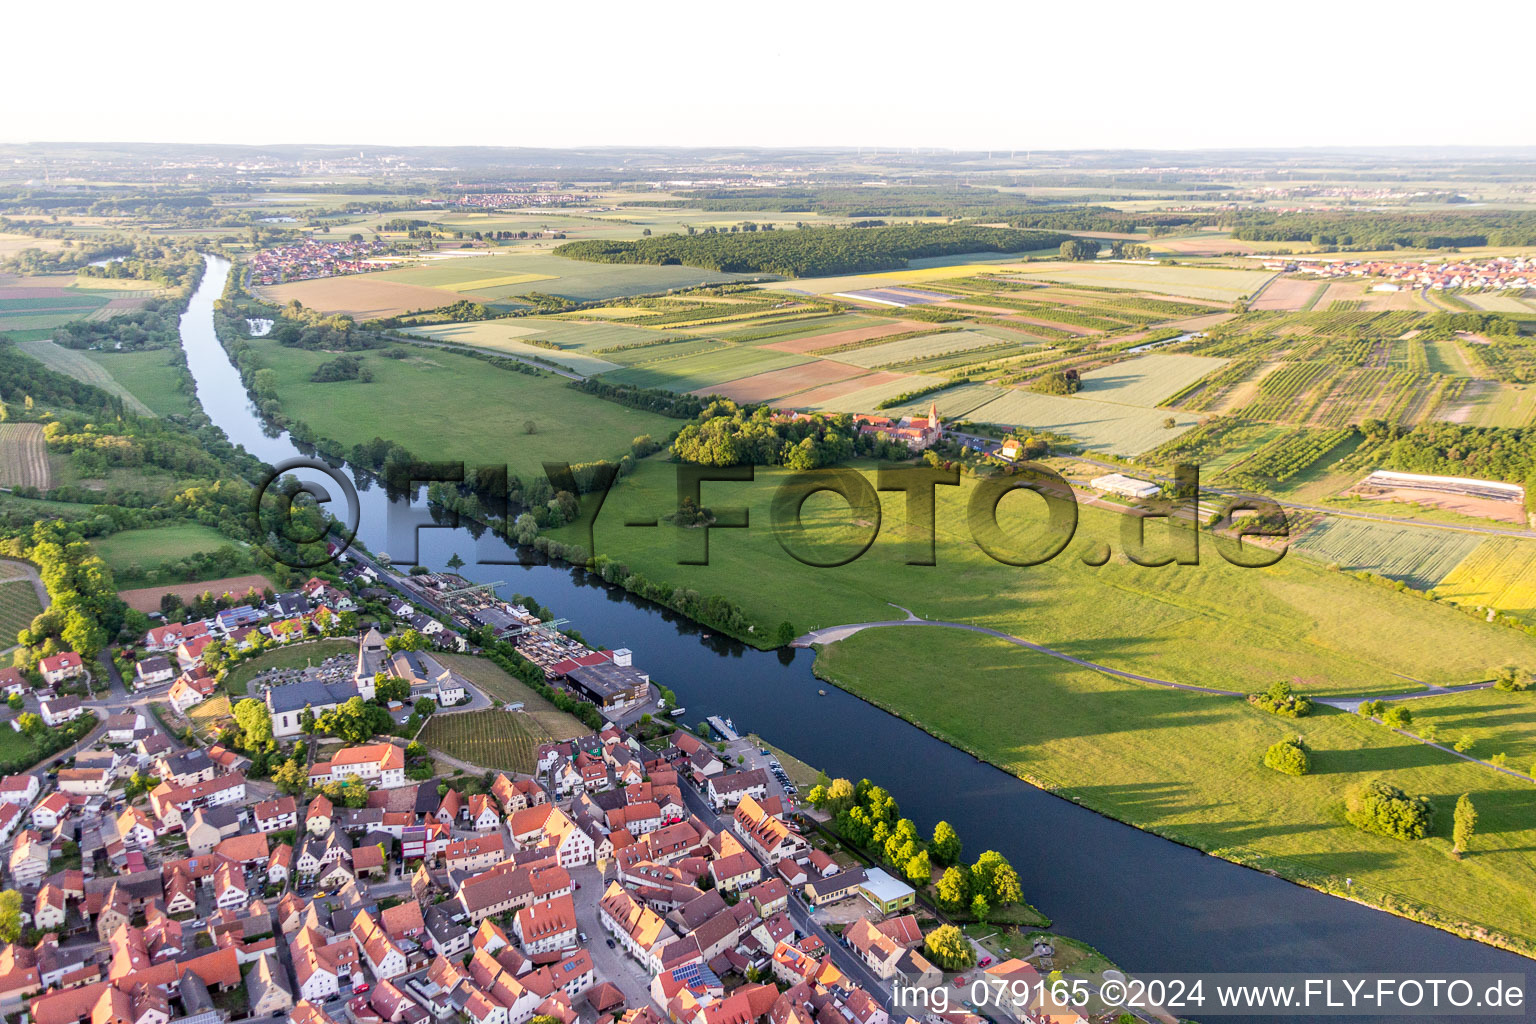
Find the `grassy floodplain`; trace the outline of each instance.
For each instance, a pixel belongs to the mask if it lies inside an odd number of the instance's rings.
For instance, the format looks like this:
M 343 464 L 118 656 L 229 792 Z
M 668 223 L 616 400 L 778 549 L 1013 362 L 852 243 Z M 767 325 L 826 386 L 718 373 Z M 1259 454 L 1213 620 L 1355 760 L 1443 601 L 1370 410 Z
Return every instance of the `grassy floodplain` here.
M 936 566 L 908 566 L 903 497 L 886 493 L 878 538 L 862 557 L 832 569 L 800 564 L 781 547 L 771 526 L 773 494 L 787 472 L 758 466 L 754 483 L 704 483 L 702 504 L 713 509 L 746 507 L 751 529 L 711 529 L 708 566 L 678 565 L 680 543 L 693 555 L 703 540 L 698 530 L 624 527 L 625 521 L 665 514 L 676 504 L 675 466 L 655 458 L 646 460 L 609 495 L 595 528 L 596 552 L 624 563 L 647 578 L 730 598 L 744 609 L 762 637 L 788 619 L 797 631 L 893 617 L 892 601 L 924 617 L 985 625 L 1118 669 L 1223 689 L 1258 690 L 1276 678 L 1292 679 L 1311 692 L 1343 695 L 1396 692 L 1414 687 L 1410 680 L 1453 685 L 1482 677 L 1489 664 L 1536 662 L 1536 640 L 1423 599 L 1399 594 L 1292 556 L 1267 569 L 1238 568 L 1221 559 L 1209 537 L 1202 539 L 1200 565 L 1144 568 L 1125 559 L 1121 515 L 1081 505 L 1076 535 L 1069 549 L 1043 565 L 1019 568 L 994 561 L 978 548 L 967 525 L 967 506 L 976 480 L 937 489 Z M 845 501 L 820 493 L 804 506 L 809 541 L 823 561 L 847 553 L 849 534 L 866 532 L 851 524 Z M 1037 497 L 1021 493 L 1002 500 L 999 523 L 1009 536 L 1042 538 L 1044 521 Z M 1082 551 L 1100 544 L 1109 544 L 1115 554 L 1100 568 L 1084 564 Z M 568 527 L 557 536 L 585 543 Z M 1159 544 L 1161 531 L 1154 523 L 1147 536 Z
M 647 433 L 665 439 L 680 422 L 573 391 L 566 380 L 551 374 L 532 375 L 495 367 L 480 359 L 440 349 L 413 349 L 411 358 L 396 361 L 371 351 L 362 356 L 375 375 L 371 383 L 352 381 L 316 383 L 309 379 L 318 365 L 334 357 L 327 353 L 283 348 L 273 341 L 258 345 L 262 365 L 275 371 L 284 414 L 309 425 L 317 434 L 351 446 L 380 436 L 398 440 L 420 458 L 508 464 L 519 475 L 539 475 L 544 459 L 579 463 L 624 455 L 633 437 Z
M 1268 715 L 1232 698 L 1147 687 L 1108 678 L 982 635 L 922 627 L 869 630 L 821 650 L 817 673 L 1005 769 L 1115 818 L 1210 852 L 1338 893 L 1347 890 L 1371 903 L 1400 906 L 1413 916 L 1463 931 L 1484 928 L 1536 947 L 1536 787 L 1404 737 L 1358 717 L 1329 709 L 1297 722 Z M 1363 833 L 1344 821 L 1343 804 L 1351 786 L 1375 774 L 1435 802 L 1436 826 L 1426 841 L 1404 842 Z M 1279 775 L 1261 763 L 1267 746 L 1299 731 L 1308 743 L 1314 770 L 1301 778 Z M 1481 818 L 1471 852 L 1460 862 L 1449 856 L 1451 811 L 1460 793 L 1470 793 Z M 1517 699 L 1529 711 L 1529 696 L 1501 694 L 1503 704 Z

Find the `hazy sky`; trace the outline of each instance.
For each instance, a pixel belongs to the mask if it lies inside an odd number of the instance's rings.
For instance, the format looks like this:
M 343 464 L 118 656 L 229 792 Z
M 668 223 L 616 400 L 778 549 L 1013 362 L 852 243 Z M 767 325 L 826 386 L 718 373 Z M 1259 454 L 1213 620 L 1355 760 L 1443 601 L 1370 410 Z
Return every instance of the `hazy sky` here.
M 1536 142 L 1536 118 L 1528 113 L 1528 45 L 1536 19 L 1528 0 L 1455 7 L 1350 2 L 1292 7 L 1243 3 L 667 3 L 412 2 L 92 3 L 21 3 L 6 12 L 6 85 L 0 104 L 0 139 L 11 142 L 54 140 L 530 145 L 854 145 L 992 148 L 1154 147 L 1428 144 L 1530 145 Z

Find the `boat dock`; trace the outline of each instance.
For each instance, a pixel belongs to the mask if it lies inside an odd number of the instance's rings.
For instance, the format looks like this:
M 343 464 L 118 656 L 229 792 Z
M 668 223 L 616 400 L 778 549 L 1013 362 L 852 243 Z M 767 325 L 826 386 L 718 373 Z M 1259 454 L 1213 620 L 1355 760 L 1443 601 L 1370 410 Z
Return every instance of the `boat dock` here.
M 709 724 L 721 738 L 727 741 L 733 741 L 740 738 L 731 719 L 724 719 L 717 715 L 711 715 L 706 719 Z

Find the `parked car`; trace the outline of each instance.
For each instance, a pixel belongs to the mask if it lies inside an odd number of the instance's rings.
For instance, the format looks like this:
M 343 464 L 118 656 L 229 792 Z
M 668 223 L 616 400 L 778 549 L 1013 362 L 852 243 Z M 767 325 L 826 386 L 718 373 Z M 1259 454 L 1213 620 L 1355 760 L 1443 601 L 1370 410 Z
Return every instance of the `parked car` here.
M 606 941 L 606 945 L 611 949 L 616 947 L 616 941 L 612 938 L 608 938 Z

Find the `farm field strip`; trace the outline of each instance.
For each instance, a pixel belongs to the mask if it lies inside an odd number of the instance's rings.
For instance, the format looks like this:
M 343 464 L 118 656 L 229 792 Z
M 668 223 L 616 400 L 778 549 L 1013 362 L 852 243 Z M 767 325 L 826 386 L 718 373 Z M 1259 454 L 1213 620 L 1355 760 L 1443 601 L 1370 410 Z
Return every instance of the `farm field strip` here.
M 844 380 L 861 376 L 868 372 L 865 367 L 841 363 L 830 360 L 816 360 L 802 364 L 740 378 L 698 390 L 696 394 L 719 394 L 738 402 L 764 402 L 788 396 Z
M 661 344 L 625 348 L 603 352 L 601 357 L 621 366 L 633 366 L 675 359 L 716 350 L 724 347 L 723 343 L 707 339 L 679 339 Z
M 921 358 L 967 352 L 973 349 L 996 346 L 999 340 L 989 335 L 970 331 L 951 331 L 928 336 L 914 337 L 835 354 L 835 358 L 841 361 L 869 368 L 893 365 Z
M 49 340 L 21 342 L 18 347 L 50 368 L 119 396 L 128 408 L 144 416 L 154 416 L 154 412 L 114 378 L 99 364 L 80 353 L 57 345 Z
M 1039 429 L 1070 435 L 1089 449 L 1129 457 L 1166 443 L 1197 424 L 1196 417 L 1165 410 L 1102 402 L 1076 397 L 1055 396 L 1014 388 L 969 412 L 966 417 L 978 422 Z M 1165 427 L 1164 421 L 1172 418 L 1175 426 Z
M 432 340 L 465 345 L 491 351 L 542 359 L 561 364 L 578 373 L 589 376 L 621 368 L 619 364 L 579 351 L 546 348 L 531 344 L 520 339 L 543 334 L 505 321 L 481 321 L 467 323 L 411 328 L 409 334 L 424 336 Z
M 858 318 L 865 324 L 852 327 L 844 326 L 839 329 L 793 338 L 768 342 L 763 347 L 791 353 L 812 353 L 819 350 L 859 342 L 876 340 L 882 337 L 924 329 L 927 325 L 917 321 L 903 320 L 888 320 L 869 323 L 867 318 Z
M 1298 552 L 1327 563 L 1335 563 L 1344 569 L 1363 570 L 1404 582 L 1416 590 L 1437 589 L 1441 581 L 1481 544 L 1477 537 L 1450 531 L 1332 517 L 1305 533 L 1292 547 Z
M 6 422 L 0 424 L 0 486 L 13 487 L 27 486 L 45 490 L 51 488 L 51 474 L 42 424 Z
M 1493 608 L 1525 618 L 1536 613 L 1536 543 L 1510 538 L 1491 538 L 1479 545 L 1438 582 L 1435 593 L 1442 598 L 1464 605 Z
M 1143 407 L 1155 406 L 1229 363 L 1226 358 L 1168 354 L 1148 354 L 1083 373 L 1079 396 L 1093 400 Z
M 648 388 L 665 388 L 680 392 L 692 391 L 743 377 L 798 365 L 809 361 L 806 357 L 750 347 L 730 346 L 676 359 L 621 368 L 605 374 L 603 379 L 608 382 Z
M 1232 270 L 1211 268 L 1174 267 L 1100 261 L 1092 263 L 1057 264 L 1048 266 L 1027 265 L 1012 272 L 1031 279 L 1048 280 L 1070 285 L 1077 284 L 1135 289 L 1170 295 L 1230 302 L 1242 295 L 1252 295 L 1275 274 L 1269 271 Z
M 878 371 L 800 393 L 792 401 L 794 408 L 824 412 L 875 412 L 881 402 L 929 385 L 942 383 L 942 378 L 917 376 L 884 371 Z

